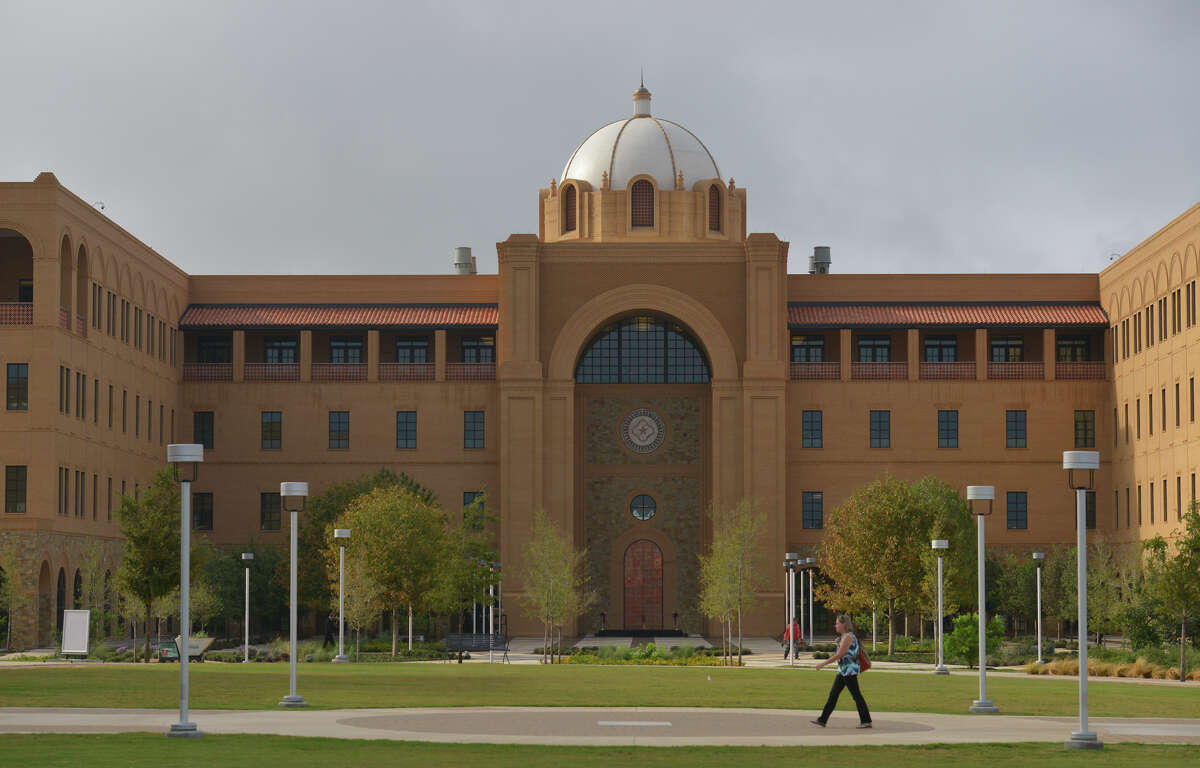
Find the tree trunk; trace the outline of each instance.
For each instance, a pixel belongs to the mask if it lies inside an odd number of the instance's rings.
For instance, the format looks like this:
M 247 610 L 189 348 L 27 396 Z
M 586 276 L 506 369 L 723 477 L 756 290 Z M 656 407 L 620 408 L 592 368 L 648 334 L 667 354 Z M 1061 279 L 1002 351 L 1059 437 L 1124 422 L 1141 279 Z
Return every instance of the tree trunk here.
M 738 609 L 738 637 L 739 641 L 738 650 L 738 665 L 739 667 L 743 665 L 742 652 L 743 639 L 742 626 L 742 611 L 740 603 Z
M 149 632 L 148 630 L 151 619 L 151 610 L 149 605 L 146 610 L 146 625 L 145 623 L 146 630 L 144 634 L 145 646 L 145 662 L 149 664 L 150 656 L 150 649 Z
M 357 629 L 355 631 L 356 644 L 355 655 L 355 661 L 358 662 L 359 661 L 361 641 L 361 631 Z
M 398 641 L 398 625 L 396 621 L 396 610 L 393 608 L 390 613 L 391 622 L 391 631 L 392 643 L 391 654 L 393 658 L 396 657 Z
M 408 606 L 408 650 L 412 652 L 413 646 L 413 612 L 411 602 Z
M 888 656 L 894 654 L 895 650 L 895 611 L 895 598 L 889 598 L 888 601 Z
M 920 642 L 924 643 L 923 642 L 925 638 L 924 624 L 923 615 L 918 614 L 918 622 L 920 631 L 919 636 Z
M 1186 680 L 1186 663 L 1185 659 L 1186 649 L 1186 612 L 1181 618 L 1180 654 L 1180 681 L 1183 682 Z

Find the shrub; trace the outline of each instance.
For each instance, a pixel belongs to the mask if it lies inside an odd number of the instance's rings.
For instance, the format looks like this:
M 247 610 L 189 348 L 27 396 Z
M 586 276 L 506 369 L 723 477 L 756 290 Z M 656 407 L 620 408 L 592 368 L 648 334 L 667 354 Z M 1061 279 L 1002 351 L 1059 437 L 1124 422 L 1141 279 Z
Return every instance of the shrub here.
M 978 636 L 979 623 L 977 614 L 967 614 L 956 617 L 953 624 L 954 628 L 952 633 L 947 634 L 944 640 L 946 657 L 951 660 L 972 666 L 976 663 L 979 655 Z M 1003 642 L 1004 626 L 1003 620 L 993 615 L 988 622 L 986 631 L 987 653 L 989 657 L 999 651 Z

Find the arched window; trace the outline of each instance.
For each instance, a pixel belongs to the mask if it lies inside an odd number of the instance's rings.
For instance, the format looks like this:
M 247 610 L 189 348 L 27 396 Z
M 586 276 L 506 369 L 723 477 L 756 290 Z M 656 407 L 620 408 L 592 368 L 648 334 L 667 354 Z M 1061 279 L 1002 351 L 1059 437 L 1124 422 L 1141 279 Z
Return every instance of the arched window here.
M 83 585 L 81 573 L 77 568 L 74 576 L 73 583 L 73 599 L 72 603 L 75 610 L 82 609 Z
M 707 383 L 710 379 L 709 367 L 700 346 L 684 328 L 673 321 L 653 316 L 636 316 L 623 319 L 604 327 L 595 335 L 582 355 L 576 369 L 575 378 L 578 383 Z
M 648 180 L 642 179 L 637 181 L 632 185 L 630 194 L 631 208 L 631 227 L 654 227 L 654 187 Z
M 576 196 L 576 189 L 574 185 L 567 185 L 563 192 L 563 231 L 568 232 L 575 231 L 577 226 Z
M 708 230 L 715 232 L 721 232 L 721 197 L 720 192 L 715 184 L 710 185 L 708 199 Z

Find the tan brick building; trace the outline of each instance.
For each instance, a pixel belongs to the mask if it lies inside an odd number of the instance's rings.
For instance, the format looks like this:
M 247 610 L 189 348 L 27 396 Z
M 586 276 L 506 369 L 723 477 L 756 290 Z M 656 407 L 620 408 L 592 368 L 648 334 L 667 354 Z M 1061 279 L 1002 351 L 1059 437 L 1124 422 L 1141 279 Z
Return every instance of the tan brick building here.
M 1134 538 L 1167 531 L 1195 490 L 1194 365 L 1187 353 L 1196 331 L 1197 206 L 1099 275 L 828 275 L 829 251 L 817 248 L 809 268 L 790 265 L 788 242 L 745 231 L 747 197 L 693 133 L 650 114 L 650 94 L 639 89 L 633 116 L 600 128 L 579 146 L 558 178 L 539 193 L 540 231 L 498 242 L 499 274 L 477 276 L 463 257 L 460 274 L 407 276 L 189 276 L 43 173 L 33 182 L 0 183 L 0 459 L 5 503 L 0 535 L 19 544 L 25 562 L 17 578 L 29 606 L 12 618 L 17 644 L 47 643 L 62 609 L 72 604 L 84 550 L 97 541 L 106 575 L 120 556 L 112 506 L 145 484 L 171 441 L 206 443 L 193 520 L 217 545 L 286 541 L 275 492 L 282 480 L 307 480 L 314 490 L 386 465 L 414 476 L 451 509 L 482 492 L 501 513 L 500 544 L 508 571 L 515 570 L 534 509 L 545 508 L 589 552 L 588 567 L 609 627 L 706 629 L 695 608 L 697 557 L 711 537 L 705 509 L 753 498 L 768 516 L 763 549 L 777 604 L 783 579 L 775 565 L 788 550 L 809 551 L 820 539 L 824 516 L 858 486 L 884 473 L 997 486 L 997 513 L 987 520 L 989 542 L 1023 549 L 1072 539 L 1073 505 L 1061 467 L 1061 450 L 1092 446 L 1103 454 L 1092 518 L 1105 534 Z M 776 631 L 778 610 L 765 608 L 750 619 L 750 632 Z M 515 632 L 528 626 L 516 608 L 509 610 Z M 590 614 L 579 627 L 594 630 L 600 617 Z

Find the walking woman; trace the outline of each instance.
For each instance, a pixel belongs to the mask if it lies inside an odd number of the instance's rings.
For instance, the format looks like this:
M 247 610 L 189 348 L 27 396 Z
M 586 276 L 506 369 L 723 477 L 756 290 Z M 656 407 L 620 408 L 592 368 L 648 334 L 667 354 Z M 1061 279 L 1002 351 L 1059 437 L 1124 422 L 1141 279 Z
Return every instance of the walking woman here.
M 849 616 L 839 615 L 836 620 L 836 629 L 840 636 L 837 652 L 830 658 L 822 661 L 815 666 L 818 670 L 836 661 L 838 665 L 838 672 L 822 714 L 811 722 L 825 728 L 829 718 L 835 708 L 842 689 L 848 688 L 857 706 L 860 722 L 856 727 L 860 729 L 872 728 L 872 722 L 867 704 L 860 691 L 858 678 L 860 673 L 858 658 L 860 647 L 859 642 L 854 633 L 854 626 Z

